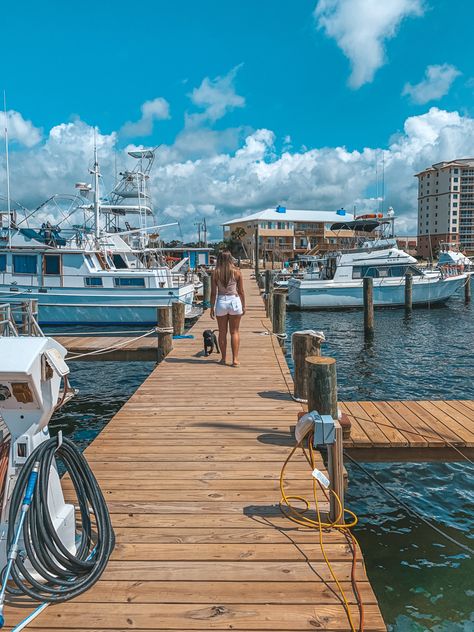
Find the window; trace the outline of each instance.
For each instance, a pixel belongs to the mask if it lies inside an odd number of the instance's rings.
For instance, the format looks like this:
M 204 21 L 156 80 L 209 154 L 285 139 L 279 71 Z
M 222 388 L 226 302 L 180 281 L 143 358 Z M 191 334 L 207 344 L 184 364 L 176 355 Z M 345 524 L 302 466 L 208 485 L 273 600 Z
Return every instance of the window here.
M 6 254 L 0 254 L 0 272 L 5 272 L 6 270 Z
M 60 255 L 52 254 L 48 255 L 44 255 L 43 264 L 44 275 L 60 275 L 60 267 L 61 269 L 60 260 Z
M 123 257 L 119 254 L 114 254 L 112 255 L 113 261 L 113 263 L 116 269 L 127 269 L 128 267 L 126 262 Z
M 453 207 L 457 207 L 458 205 L 458 203 L 457 202 L 453 202 Z
M 453 182 L 458 182 L 459 181 L 458 177 L 454 177 L 453 180 Z
M 286 229 L 286 223 L 284 222 L 278 222 L 277 224 L 277 228 L 281 230 L 284 229 Z
M 89 254 L 85 254 L 85 258 L 89 266 L 93 269 L 96 267 L 95 263 L 91 255 Z
M 103 286 L 103 279 L 100 277 L 86 277 L 84 278 L 85 284 L 86 286 L 91 287 Z
M 36 255 L 13 255 L 13 274 L 37 274 L 37 259 Z
M 115 278 L 114 283 L 116 287 L 145 287 L 145 278 L 128 277 L 130 278 Z

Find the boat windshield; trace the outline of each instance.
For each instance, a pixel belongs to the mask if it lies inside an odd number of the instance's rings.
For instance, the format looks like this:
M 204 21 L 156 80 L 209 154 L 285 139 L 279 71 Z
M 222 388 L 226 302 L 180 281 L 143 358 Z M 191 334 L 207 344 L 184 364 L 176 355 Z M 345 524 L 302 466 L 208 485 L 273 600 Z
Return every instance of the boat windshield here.
M 383 265 L 367 265 L 355 266 L 353 267 L 352 276 L 353 279 L 360 279 L 368 277 L 377 278 L 391 277 L 392 278 L 403 278 L 408 272 L 415 276 L 419 276 L 423 274 L 416 266 L 399 264 L 387 264 Z

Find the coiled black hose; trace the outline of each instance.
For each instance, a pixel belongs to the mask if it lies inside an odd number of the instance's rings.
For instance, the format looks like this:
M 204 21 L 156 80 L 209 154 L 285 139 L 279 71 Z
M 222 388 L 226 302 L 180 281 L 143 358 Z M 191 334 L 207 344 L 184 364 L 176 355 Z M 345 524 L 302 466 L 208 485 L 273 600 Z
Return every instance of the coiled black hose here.
M 58 438 L 51 438 L 38 446 L 29 456 L 18 477 L 11 499 L 6 550 L 10 549 L 15 533 L 15 524 L 21 507 L 31 471 L 36 461 L 41 465 L 31 505 L 25 519 L 22 536 L 25 554 L 19 554 L 12 568 L 11 578 L 16 586 L 9 585 L 7 589 L 9 594 L 17 596 L 27 595 L 33 599 L 42 602 L 58 603 L 72 599 L 86 591 L 98 581 L 106 566 L 115 544 L 115 538 L 107 506 L 99 486 L 85 458 L 72 441 L 66 438 L 60 442 Z M 72 553 L 64 546 L 56 532 L 48 508 L 48 485 L 51 468 L 55 457 L 61 460 L 72 481 L 77 497 L 81 521 L 76 526 L 76 536 L 80 535 L 80 539 L 76 544 L 76 554 Z

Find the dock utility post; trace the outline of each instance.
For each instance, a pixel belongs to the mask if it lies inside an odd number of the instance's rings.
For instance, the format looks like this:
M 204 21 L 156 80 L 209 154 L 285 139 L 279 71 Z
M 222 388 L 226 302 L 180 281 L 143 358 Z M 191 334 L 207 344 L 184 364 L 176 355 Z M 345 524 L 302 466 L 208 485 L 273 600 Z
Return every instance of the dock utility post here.
M 363 291 L 364 313 L 364 330 L 366 336 L 372 336 L 374 332 L 374 315 L 373 292 L 373 279 L 370 277 L 364 277 L 363 282 Z
M 273 333 L 278 335 L 280 346 L 284 347 L 284 342 L 286 330 L 286 294 L 282 292 L 273 292 L 273 316 L 272 320 L 273 326 Z
M 158 347 L 158 356 L 157 361 L 160 362 L 172 351 L 172 336 L 173 332 L 171 306 L 157 307 Z
M 405 275 L 405 309 L 408 311 L 412 310 L 412 296 L 413 280 L 413 276 L 411 272 L 407 272 Z
M 306 363 L 306 358 L 316 356 L 321 356 L 321 346 L 322 338 L 316 335 L 316 332 L 312 333 L 302 332 L 295 332 L 292 337 L 292 350 L 294 366 L 294 396 L 297 401 L 307 401 L 308 397 L 308 369 Z
M 208 309 L 211 305 L 211 276 L 207 274 L 202 276 L 203 290 L 203 308 Z
M 176 301 L 172 303 L 172 311 L 173 333 L 176 337 L 177 336 L 183 335 L 185 330 L 185 304 L 180 301 Z

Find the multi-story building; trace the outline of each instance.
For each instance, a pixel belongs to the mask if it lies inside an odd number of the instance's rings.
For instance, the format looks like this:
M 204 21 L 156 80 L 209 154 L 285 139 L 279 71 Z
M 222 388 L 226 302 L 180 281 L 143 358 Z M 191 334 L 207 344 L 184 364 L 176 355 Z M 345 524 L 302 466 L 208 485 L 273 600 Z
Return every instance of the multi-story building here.
M 403 250 L 412 256 L 418 256 L 418 240 L 417 236 L 397 236 L 396 239 L 397 243 L 397 247 Z
M 474 158 L 436 163 L 416 175 L 418 182 L 418 250 L 420 255 L 428 259 L 436 255 L 442 242 L 455 244 L 463 251 L 471 255 L 474 251 Z
M 310 252 L 323 252 L 337 248 L 342 239 L 353 235 L 352 231 L 344 230 L 332 231 L 331 227 L 334 223 L 353 219 L 353 215 L 344 210 L 329 211 L 294 210 L 279 206 L 274 209 L 267 209 L 251 215 L 229 221 L 224 224 L 224 239 L 238 241 L 242 244 L 245 255 L 253 260 L 255 252 L 255 234 L 258 229 L 259 251 L 259 258 L 265 260 L 285 261 L 292 258 L 297 254 L 302 254 Z

